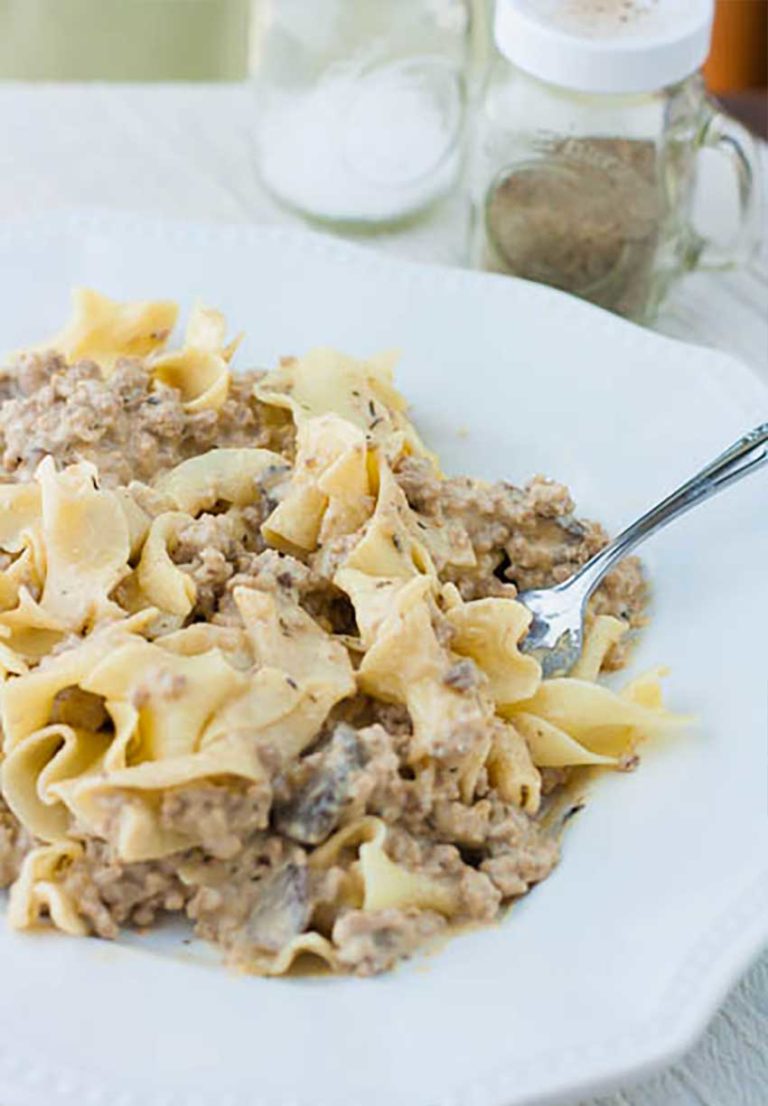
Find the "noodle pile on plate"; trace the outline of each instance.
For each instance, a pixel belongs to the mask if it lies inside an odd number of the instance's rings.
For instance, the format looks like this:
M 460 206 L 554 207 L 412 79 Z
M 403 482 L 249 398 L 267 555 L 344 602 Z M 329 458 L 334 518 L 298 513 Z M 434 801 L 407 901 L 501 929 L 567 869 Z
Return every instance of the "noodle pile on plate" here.
M 645 584 L 635 561 L 622 565 L 593 600 L 585 655 L 569 678 L 543 680 L 538 663 L 518 650 L 530 619 L 514 588 L 562 580 L 605 542 L 599 526 L 574 520 L 566 489 L 538 477 L 525 489 L 444 477 L 408 419 L 387 356 L 361 362 L 327 349 L 284 360 L 274 372 L 234 374 L 222 315 L 197 307 L 178 351 L 165 349 L 178 313 L 171 302 L 116 303 L 93 292 L 79 292 L 73 321 L 42 351 L 17 355 L 0 380 L 4 481 L 0 486 L 0 697 L 3 745 L 0 871 L 11 885 L 10 924 L 26 929 L 46 918 L 67 934 L 115 936 L 121 924 L 148 925 L 164 913 L 186 912 L 199 934 L 223 946 L 230 961 L 253 971 L 278 975 L 306 952 L 338 971 L 380 972 L 450 925 L 487 921 L 549 872 L 558 859 L 552 805 L 570 775 L 586 766 L 628 767 L 640 742 L 681 725 L 662 705 L 657 672 L 641 677 L 617 693 L 596 682 L 602 668 L 621 665 L 632 629 L 641 623 Z

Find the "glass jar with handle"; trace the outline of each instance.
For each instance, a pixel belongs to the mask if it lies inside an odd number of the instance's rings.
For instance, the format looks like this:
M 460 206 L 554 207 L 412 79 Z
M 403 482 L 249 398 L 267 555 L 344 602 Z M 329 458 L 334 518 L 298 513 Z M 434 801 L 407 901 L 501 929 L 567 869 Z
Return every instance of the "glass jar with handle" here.
M 470 53 L 470 3 L 460 0 L 325 0 L 263 0 L 257 9 L 255 72 L 259 117 L 259 164 L 264 184 L 281 202 L 305 215 L 340 226 L 396 224 L 428 209 L 451 189 L 460 172 L 466 97 L 466 76 Z
M 713 0 L 497 0 L 495 23 L 496 58 L 492 64 L 476 128 L 472 167 L 473 261 L 477 266 L 546 283 L 638 321 L 649 322 L 673 281 L 688 269 L 731 266 L 747 259 L 759 240 L 759 165 L 752 137 L 708 99 L 699 70 L 709 50 Z M 716 244 L 695 227 L 693 215 L 701 153 L 711 149 L 731 163 L 739 205 L 738 223 L 728 242 Z

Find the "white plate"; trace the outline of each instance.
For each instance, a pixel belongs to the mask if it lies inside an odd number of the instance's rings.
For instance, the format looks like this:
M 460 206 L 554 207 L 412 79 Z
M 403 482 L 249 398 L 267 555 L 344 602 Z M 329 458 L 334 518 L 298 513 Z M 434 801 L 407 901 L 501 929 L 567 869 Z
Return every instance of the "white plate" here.
M 647 752 L 641 772 L 604 780 L 566 837 L 562 866 L 499 925 L 454 939 L 443 952 L 382 978 L 272 981 L 235 976 L 214 965 L 174 931 L 117 944 L 0 932 L 0 1094 L 3 1106 L 515 1106 L 589 1093 L 671 1059 L 689 1044 L 768 933 L 768 821 L 765 809 L 765 647 L 768 496 L 763 472 L 658 536 L 646 555 L 655 582 L 656 612 L 635 665 L 670 664 L 669 703 L 700 718 L 690 735 Z M 220 307 L 248 335 L 238 361 L 271 365 L 278 356 L 326 342 L 361 355 L 397 345 L 404 351 L 398 380 L 414 404 L 416 420 L 452 470 L 520 480 L 539 470 L 570 482 L 582 509 L 615 525 L 631 518 L 768 413 L 768 394 L 746 369 L 723 355 L 675 343 L 544 288 L 504 279 L 384 260 L 324 238 L 284 230 L 180 225 L 104 215 L 0 228 L 0 337 L 9 349 L 54 332 L 68 312 L 68 288 L 87 282 L 117 297 L 173 296 L 188 307 L 197 296 Z

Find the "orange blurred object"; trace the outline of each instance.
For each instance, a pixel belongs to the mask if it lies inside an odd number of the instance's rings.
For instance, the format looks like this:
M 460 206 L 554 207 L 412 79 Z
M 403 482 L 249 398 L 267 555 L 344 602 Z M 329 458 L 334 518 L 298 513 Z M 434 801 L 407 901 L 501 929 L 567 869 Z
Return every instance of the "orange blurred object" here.
M 705 67 L 705 74 L 710 90 L 718 93 L 768 87 L 768 0 L 717 0 L 713 37 L 712 51 Z

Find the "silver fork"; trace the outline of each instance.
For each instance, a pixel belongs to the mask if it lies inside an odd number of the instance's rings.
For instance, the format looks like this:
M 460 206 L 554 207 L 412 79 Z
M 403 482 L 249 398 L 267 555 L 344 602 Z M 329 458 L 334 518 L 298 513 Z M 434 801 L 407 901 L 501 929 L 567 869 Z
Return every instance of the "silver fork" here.
M 768 423 L 764 423 L 745 435 L 688 481 L 626 529 L 568 580 L 552 588 L 523 591 L 516 598 L 531 611 L 533 618 L 527 635 L 520 645 L 522 651 L 540 660 L 545 677 L 565 675 L 579 659 L 583 646 L 583 620 L 587 601 L 608 572 L 631 551 L 647 538 L 696 505 L 758 469 L 768 461 Z

